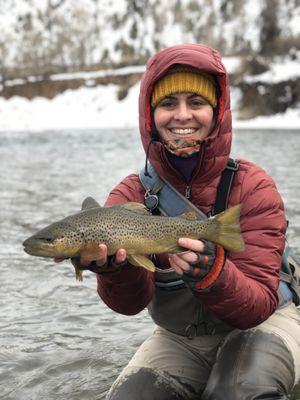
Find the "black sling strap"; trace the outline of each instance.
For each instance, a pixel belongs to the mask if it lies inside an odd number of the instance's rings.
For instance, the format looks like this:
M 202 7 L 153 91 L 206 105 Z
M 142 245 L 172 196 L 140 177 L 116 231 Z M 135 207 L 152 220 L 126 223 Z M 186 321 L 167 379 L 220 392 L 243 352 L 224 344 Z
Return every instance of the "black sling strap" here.
M 233 159 L 229 158 L 226 168 L 223 170 L 220 181 L 217 191 L 216 200 L 213 209 L 212 215 L 215 215 L 223 211 L 227 208 L 229 196 L 235 174 L 239 168 L 239 164 L 234 161 Z

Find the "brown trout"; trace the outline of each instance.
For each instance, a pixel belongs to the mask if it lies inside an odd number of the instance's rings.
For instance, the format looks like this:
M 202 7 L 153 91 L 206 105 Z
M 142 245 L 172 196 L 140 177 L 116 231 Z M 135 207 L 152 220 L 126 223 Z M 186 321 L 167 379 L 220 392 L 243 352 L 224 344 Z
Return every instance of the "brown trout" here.
M 188 212 L 178 217 L 152 216 L 148 211 L 145 206 L 139 203 L 128 203 L 119 206 L 101 207 L 93 198 L 89 197 L 82 203 L 82 211 L 51 224 L 25 240 L 23 244 L 25 252 L 34 256 L 66 259 L 71 258 L 78 261 L 82 250 L 92 252 L 98 250 L 98 243 L 105 243 L 108 248 L 108 255 L 113 255 L 120 248 L 124 248 L 127 252 L 127 259 L 133 265 L 143 267 L 151 271 L 156 270 L 154 265 L 147 255 L 169 252 L 175 253 L 185 250 L 178 245 L 178 238 L 185 237 L 196 239 L 205 239 L 221 245 L 230 252 L 238 252 L 244 250 L 244 242 L 240 230 L 239 220 L 241 205 L 237 205 L 213 217 L 203 221 L 197 220 L 195 212 Z M 77 279 L 82 281 L 82 272 L 77 264 L 75 270 Z

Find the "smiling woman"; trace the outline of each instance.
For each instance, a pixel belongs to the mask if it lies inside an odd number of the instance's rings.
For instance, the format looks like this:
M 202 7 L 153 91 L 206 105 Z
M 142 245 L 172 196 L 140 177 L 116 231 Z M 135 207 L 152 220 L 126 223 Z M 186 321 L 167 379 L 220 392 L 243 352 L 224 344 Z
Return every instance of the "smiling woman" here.
M 154 110 L 154 121 L 157 132 L 167 151 L 178 156 L 186 158 L 198 152 L 201 146 L 201 142 L 210 132 L 214 125 L 214 108 L 217 104 L 216 89 L 213 77 L 194 68 L 182 65 L 178 65 L 167 70 L 167 74 L 160 79 L 155 85 L 151 97 L 151 105 Z
M 213 108 L 206 99 L 195 93 L 179 93 L 167 97 L 159 102 L 154 111 L 154 119 L 155 125 L 160 137 L 169 151 L 171 151 L 170 144 L 174 144 L 174 140 L 177 141 L 183 139 L 186 141 L 198 141 L 207 136 L 213 127 L 214 119 Z

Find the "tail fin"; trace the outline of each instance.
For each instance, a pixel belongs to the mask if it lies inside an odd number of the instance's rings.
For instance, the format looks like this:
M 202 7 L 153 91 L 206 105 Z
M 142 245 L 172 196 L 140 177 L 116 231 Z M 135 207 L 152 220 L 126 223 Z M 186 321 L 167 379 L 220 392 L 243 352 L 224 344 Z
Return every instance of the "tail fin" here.
M 240 226 L 240 216 L 241 204 L 239 204 L 230 208 L 223 212 L 214 216 L 211 220 L 215 226 L 214 232 L 208 240 L 210 240 L 223 246 L 227 250 L 233 252 L 238 252 L 243 251 L 245 247 L 243 238 L 241 233 Z

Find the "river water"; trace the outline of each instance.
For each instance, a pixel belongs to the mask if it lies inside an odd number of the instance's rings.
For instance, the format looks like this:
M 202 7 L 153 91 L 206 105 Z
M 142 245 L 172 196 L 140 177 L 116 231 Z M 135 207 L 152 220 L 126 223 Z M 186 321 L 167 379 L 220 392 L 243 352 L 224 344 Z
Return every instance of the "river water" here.
M 103 399 L 110 385 L 138 346 L 154 328 L 145 310 L 137 316 L 129 317 L 121 316 L 111 311 L 100 301 L 97 293 L 95 275 L 85 271 L 83 283 L 76 282 L 73 269 L 69 263 L 54 264 L 52 260 L 44 260 L 28 256 L 23 252 L 21 244 L 23 240 L 38 229 L 53 221 L 79 210 L 82 200 L 90 195 L 103 203 L 109 191 L 127 174 L 139 171 L 145 161 L 137 130 L 95 131 L 81 131 L 0 133 L 0 177 L 1 181 L 0 214 L 0 276 L 1 282 L 0 305 L 0 399 L 11 400 L 53 400 L 86 400 Z M 249 159 L 261 165 L 275 180 L 286 205 L 287 214 L 290 221 L 288 239 L 300 255 L 300 174 L 299 170 L 300 132 L 292 131 L 238 131 L 235 136 L 232 155 Z

